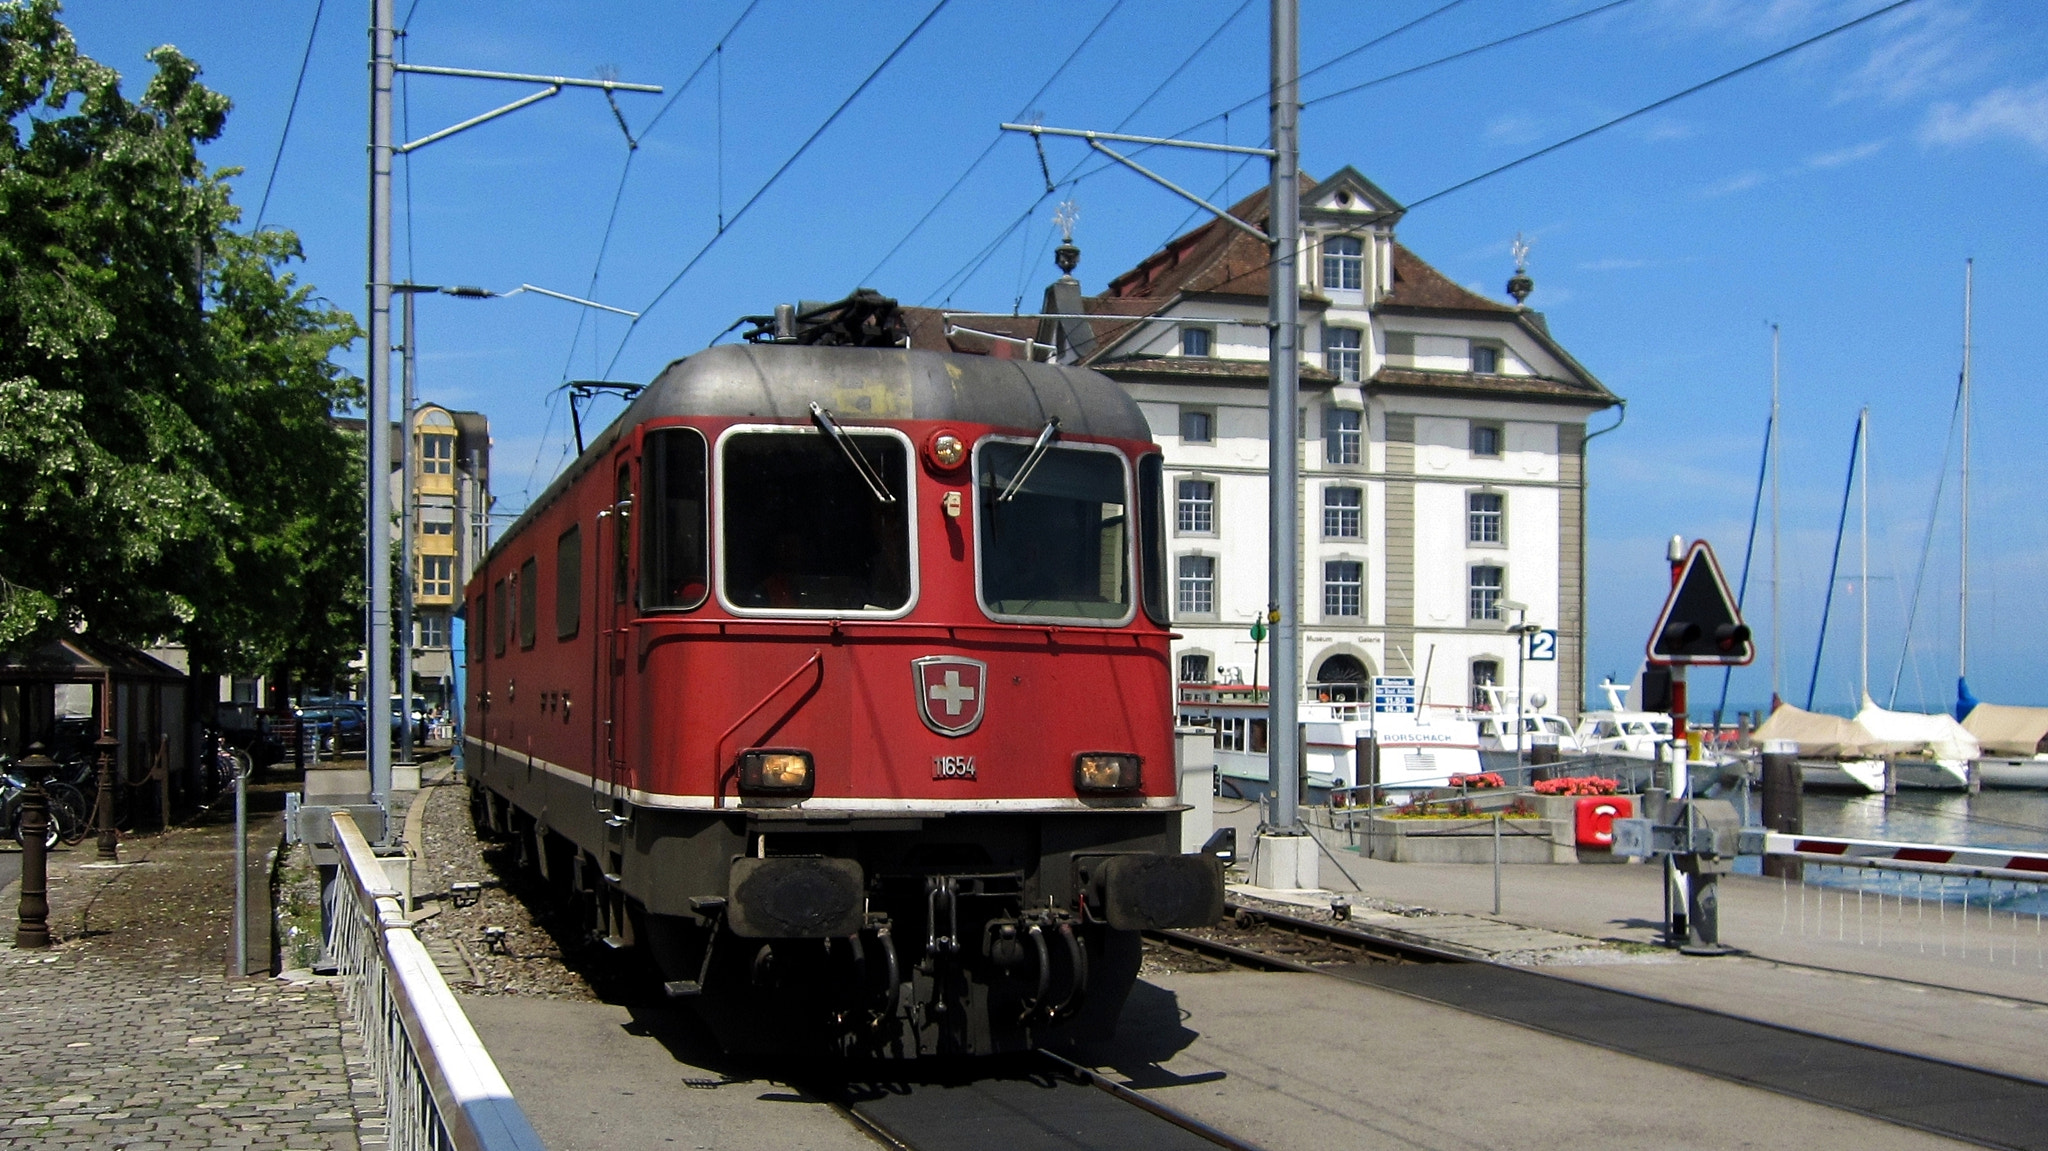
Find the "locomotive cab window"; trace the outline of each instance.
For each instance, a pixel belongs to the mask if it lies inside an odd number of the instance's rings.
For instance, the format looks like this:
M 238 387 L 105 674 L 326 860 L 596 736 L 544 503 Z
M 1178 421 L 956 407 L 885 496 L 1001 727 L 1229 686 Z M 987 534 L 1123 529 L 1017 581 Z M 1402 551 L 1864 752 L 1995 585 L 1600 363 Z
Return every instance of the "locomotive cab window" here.
M 815 428 L 791 428 L 732 431 L 721 441 L 720 520 L 721 591 L 726 603 L 736 611 L 792 614 L 899 613 L 908 608 L 913 595 L 909 442 L 899 433 L 847 427 L 843 443 Z M 846 452 L 857 453 L 866 466 L 866 475 Z
M 696 608 L 706 600 L 708 587 L 706 536 L 706 450 L 704 438 L 692 428 L 672 428 L 648 433 L 642 460 L 642 478 L 646 496 L 640 517 L 641 541 L 641 608 L 648 611 Z
M 1089 623 L 1123 623 L 1132 616 L 1132 593 L 1129 500 L 1124 457 L 1112 448 L 1088 446 L 1049 446 L 1032 465 L 1033 443 L 989 440 L 979 446 L 977 466 L 980 595 L 985 609 L 995 619 L 1070 620 Z

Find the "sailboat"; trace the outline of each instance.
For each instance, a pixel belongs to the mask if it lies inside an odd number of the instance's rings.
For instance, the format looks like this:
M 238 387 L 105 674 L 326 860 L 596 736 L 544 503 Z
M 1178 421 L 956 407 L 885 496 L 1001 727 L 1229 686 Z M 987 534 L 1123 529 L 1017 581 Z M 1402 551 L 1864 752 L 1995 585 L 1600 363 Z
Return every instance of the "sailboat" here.
M 1959 630 L 1956 717 L 1979 743 L 1983 753 L 1976 761 L 1977 778 L 1982 785 L 2003 788 L 2048 788 L 2048 708 L 2010 706 L 1978 702 L 1968 685 L 1968 650 L 1972 315 L 1974 260 L 1966 261 L 1964 336 L 1958 399 L 1962 426 L 1961 471 L 1961 580 L 1959 594 Z

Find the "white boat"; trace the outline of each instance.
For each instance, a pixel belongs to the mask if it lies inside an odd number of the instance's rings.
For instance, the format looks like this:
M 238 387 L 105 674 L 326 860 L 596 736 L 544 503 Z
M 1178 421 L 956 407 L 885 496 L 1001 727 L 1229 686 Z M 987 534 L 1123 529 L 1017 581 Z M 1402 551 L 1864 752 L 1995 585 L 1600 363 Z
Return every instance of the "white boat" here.
M 1793 743 L 1805 787 L 1824 789 L 1846 789 L 1872 793 L 1884 792 L 1886 767 L 1880 742 L 1854 720 L 1805 710 L 1789 704 L 1781 704 L 1749 737 L 1756 748 L 1778 741 Z
M 1885 758 L 1890 760 L 1896 787 L 1914 789 L 1967 790 L 1970 784 L 1970 765 L 1981 754 L 1977 739 L 1961 724 L 1947 714 L 1928 714 L 1893 711 L 1879 707 L 1866 696 L 1854 722 L 1884 746 Z
M 1983 786 L 1999 788 L 2048 788 L 2048 708 L 2026 707 L 1978 703 L 1968 713 L 1962 724 L 1979 742 L 1982 752 L 1976 763 L 1978 779 Z
M 1529 749 L 1537 736 L 1548 736 L 1556 741 L 1558 753 L 1565 756 L 1582 754 L 1585 750 L 1572 724 L 1560 715 L 1542 710 L 1548 701 L 1539 693 L 1531 698 L 1528 706 L 1517 706 L 1516 694 L 1501 686 L 1481 685 L 1480 689 L 1487 701 L 1487 706 L 1469 710 L 1465 716 L 1476 724 L 1480 750 L 1492 753 L 1508 753 L 1518 758 Z
M 1418 714 L 1375 714 L 1368 703 L 1310 698 L 1299 705 L 1307 774 L 1307 801 L 1372 782 L 1360 778 L 1358 745 L 1369 736 L 1378 742 L 1380 794 L 1397 797 L 1404 792 L 1449 785 L 1451 777 L 1483 773 L 1477 724 L 1448 709 L 1425 708 Z M 1181 726 L 1206 727 L 1215 733 L 1217 770 L 1226 795 L 1253 798 L 1263 794 L 1269 779 L 1267 748 L 1267 707 L 1261 691 L 1220 685 L 1214 688 L 1183 688 L 1178 712 Z
M 1598 687 L 1608 698 L 1608 708 L 1585 711 L 1575 732 L 1575 740 L 1582 752 L 1654 760 L 1664 755 L 1663 749 L 1672 738 L 1672 724 L 1669 715 L 1628 709 L 1623 696 L 1628 689 L 1609 680 L 1604 680 Z

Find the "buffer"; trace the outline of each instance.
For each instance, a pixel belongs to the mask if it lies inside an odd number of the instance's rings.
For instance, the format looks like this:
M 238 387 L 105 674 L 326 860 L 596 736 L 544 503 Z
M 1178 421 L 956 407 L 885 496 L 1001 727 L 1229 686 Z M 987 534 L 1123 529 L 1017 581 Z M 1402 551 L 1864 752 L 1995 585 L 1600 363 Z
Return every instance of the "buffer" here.
M 1749 628 L 1744 622 L 1709 545 L 1702 539 L 1693 542 L 1683 561 L 1681 572 L 1658 618 L 1647 645 L 1648 660 L 1654 664 L 1713 665 L 1749 665 L 1756 655 Z

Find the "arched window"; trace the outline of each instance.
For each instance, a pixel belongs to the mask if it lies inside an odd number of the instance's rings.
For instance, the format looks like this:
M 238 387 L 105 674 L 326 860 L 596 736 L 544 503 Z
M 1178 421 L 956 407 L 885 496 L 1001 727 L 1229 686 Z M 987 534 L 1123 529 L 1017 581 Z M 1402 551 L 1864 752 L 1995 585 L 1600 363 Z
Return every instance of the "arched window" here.
M 1362 660 L 1352 655 L 1340 653 L 1327 657 L 1317 668 L 1314 678 L 1314 689 L 1318 699 L 1326 699 L 1333 702 L 1359 702 L 1363 697 L 1364 685 L 1369 674 Z

